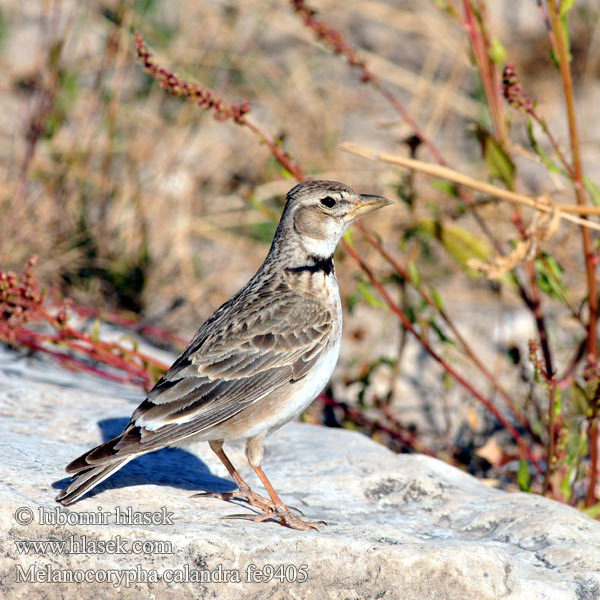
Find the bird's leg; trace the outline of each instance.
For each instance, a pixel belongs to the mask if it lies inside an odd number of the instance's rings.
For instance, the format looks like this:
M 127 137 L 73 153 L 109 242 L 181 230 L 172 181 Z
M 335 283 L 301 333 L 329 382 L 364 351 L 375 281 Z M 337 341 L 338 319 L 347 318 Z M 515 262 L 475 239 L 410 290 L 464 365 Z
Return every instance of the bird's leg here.
M 318 531 L 318 525 L 325 525 L 326 523 L 322 521 L 316 522 L 306 521 L 291 512 L 289 508 L 282 501 L 270 482 L 260 465 L 250 464 L 260 479 L 268 493 L 274 505 L 274 511 L 263 515 L 259 515 L 253 519 L 259 521 L 270 519 L 275 519 L 279 520 L 281 524 L 289 527 L 293 529 L 306 530 L 313 529 Z
M 261 521 L 269 519 L 276 519 L 283 525 L 287 526 L 294 529 L 304 530 L 313 529 L 318 531 L 318 524 L 326 524 L 323 522 L 316 522 L 306 521 L 291 512 L 289 508 L 282 501 L 264 472 L 260 465 L 263 455 L 263 448 L 262 443 L 264 436 L 258 436 L 247 441 L 246 453 L 249 463 L 260 479 L 268 493 L 273 503 L 273 508 L 270 512 L 251 518 L 256 521 Z
M 292 513 L 279 497 L 260 465 L 263 454 L 262 435 L 247 441 L 246 452 L 249 463 L 257 474 L 270 496 L 270 500 L 254 492 L 237 471 L 223 450 L 223 441 L 213 441 L 209 442 L 210 447 L 219 458 L 237 485 L 239 491 L 222 493 L 214 492 L 206 492 L 193 495 L 192 497 L 208 497 L 217 498 L 228 501 L 238 498 L 247 501 L 249 505 L 261 511 L 258 515 L 231 515 L 226 518 L 250 520 L 258 522 L 269 520 L 277 520 L 283 525 L 300 530 L 318 529 L 318 524 L 326 524 L 322 522 L 305 521 Z
M 245 500 L 252 506 L 256 507 L 264 513 L 273 512 L 272 503 L 267 499 L 254 492 L 237 471 L 225 453 L 222 447 L 223 441 L 210 441 L 209 446 L 218 457 L 226 468 L 238 487 L 238 491 L 234 492 L 225 492 L 221 493 L 215 492 L 206 492 L 193 495 L 192 497 L 212 497 L 221 499 L 227 501 L 237 498 Z

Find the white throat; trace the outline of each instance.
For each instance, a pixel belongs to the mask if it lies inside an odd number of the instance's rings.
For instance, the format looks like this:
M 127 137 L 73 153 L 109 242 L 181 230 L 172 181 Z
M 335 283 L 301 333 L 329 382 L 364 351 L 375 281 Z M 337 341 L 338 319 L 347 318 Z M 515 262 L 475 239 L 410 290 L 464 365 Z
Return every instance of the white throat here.
M 330 257 L 333 253 L 337 244 L 338 240 L 328 239 L 319 239 L 306 236 L 303 235 L 300 242 L 303 248 L 309 255 L 324 259 Z

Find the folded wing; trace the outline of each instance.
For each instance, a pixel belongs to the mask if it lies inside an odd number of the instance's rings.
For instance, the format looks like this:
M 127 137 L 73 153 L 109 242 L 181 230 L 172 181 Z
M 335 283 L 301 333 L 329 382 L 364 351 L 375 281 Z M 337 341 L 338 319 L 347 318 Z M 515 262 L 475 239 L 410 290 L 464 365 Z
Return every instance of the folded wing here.
M 283 287 L 279 294 L 256 294 L 234 298 L 218 310 L 196 334 L 188 347 L 133 413 L 129 425 L 119 437 L 104 444 L 69 465 L 68 470 L 72 472 L 126 455 L 146 452 L 196 434 L 228 419 L 284 384 L 300 379 L 308 373 L 323 351 L 332 325 L 332 315 L 316 298 L 300 296 Z

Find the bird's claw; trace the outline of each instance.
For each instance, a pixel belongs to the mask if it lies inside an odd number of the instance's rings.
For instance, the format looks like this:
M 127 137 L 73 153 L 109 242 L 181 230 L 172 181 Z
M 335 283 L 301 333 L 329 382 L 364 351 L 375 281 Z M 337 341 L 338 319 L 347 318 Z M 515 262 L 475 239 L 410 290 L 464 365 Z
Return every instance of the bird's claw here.
M 276 510 L 257 514 L 235 514 L 223 516 L 222 519 L 244 520 L 256 522 L 263 522 L 271 520 L 278 522 L 282 525 L 292 529 L 301 530 L 311 530 L 319 531 L 319 525 L 327 525 L 324 521 L 313 522 L 301 519 L 292 513 L 285 511 Z
M 191 497 L 217 498 L 229 502 L 236 500 L 241 500 L 247 502 L 250 506 L 259 510 L 259 514 L 235 514 L 221 517 L 225 519 L 232 519 L 247 520 L 257 522 L 272 520 L 290 528 L 300 530 L 307 530 L 312 529 L 318 531 L 320 525 L 327 525 L 324 521 L 313 522 L 304 520 L 300 518 L 304 514 L 297 508 L 293 507 L 279 506 L 249 489 L 230 492 L 203 492 L 195 494 Z M 297 512 L 300 516 L 293 513 Z

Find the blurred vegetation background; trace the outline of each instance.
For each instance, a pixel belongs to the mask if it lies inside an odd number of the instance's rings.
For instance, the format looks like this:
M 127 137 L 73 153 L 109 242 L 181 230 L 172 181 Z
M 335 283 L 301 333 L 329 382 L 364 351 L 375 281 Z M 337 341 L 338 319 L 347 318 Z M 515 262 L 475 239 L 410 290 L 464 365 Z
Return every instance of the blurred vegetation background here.
M 461 172 L 533 196 L 546 194 L 557 203 L 575 204 L 573 181 L 539 123 L 502 99 L 502 68 L 509 62 L 564 153 L 570 157 L 570 133 L 547 2 L 498 1 L 312 1 L 317 16 L 346 38 L 388 92 L 420 126 L 421 136 L 344 55 L 336 55 L 284 1 L 48 0 L 33 2 L 3 1 L 0 13 L 0 268 L 20 271 L 32 255 L 39 256 L 35 275 L 54 298 L 71 297 L 76 304 L 129 314 L 189 338 L 206 317 L 246 282 L 265 257 L 286 192 L 296 182 L 247 128 L 214 120 L 212 113 L 163 91 L 137 61 L 132 31 L 140 31 L 158 64 L 234 103 L 249 100 L 252 120 L 313 177 L 340 180 L 365 193 L 380 193 L 400 201 L 397 207 L 369 216 L 364 225 L 408 271 L 403 277 L 359 229 L 346 238 L 428 343 L 506 417 L 524 439 L 517 443 L 503 424 L 412 337 L 344 247 L 337 252 L 336 265 L 346 312 L 341 359 L 325 399 L 309 409 L 305 420 L 358 428 L 397 451 L 426 451 L 503 486 L 538 491 L 575 505 L 598 506 L 591 433 L 598 420 L 596 361 L 585 354 L 588 285 L 579 227 L 565 222 L 537 240 L 528 256 L 494 279 L 481 276 L 468 260 L 490 261 L 499 251 L 509 255 L 535 221 L 534 211 L 520 211 L 487 195 L 474 196 L 475 212 L 453 184 L 339 151 L 344 141 L 433 163 L 437 161 L 424 137 L 432 141 L 450 166 Z M 600 8 L 596 0 L 553 1 L 568 39 L 586 194 L 590 204 L 600 201 Z M 500 104 L 493 107 L 466 14 L 471 6 Z M 535 360 L 541 334 L 551 340 L 554 371 L 543 377 Z M 460 339 L 492 374 L 495 384 L 473 362 Z M 426 288 L 434 302 L 427 304 L 418 290 Z M 499 387 L 518 409 L 510 411 Z

